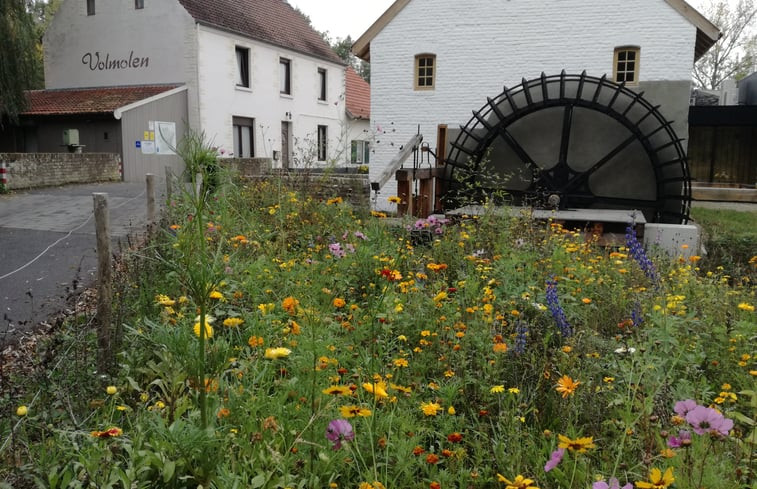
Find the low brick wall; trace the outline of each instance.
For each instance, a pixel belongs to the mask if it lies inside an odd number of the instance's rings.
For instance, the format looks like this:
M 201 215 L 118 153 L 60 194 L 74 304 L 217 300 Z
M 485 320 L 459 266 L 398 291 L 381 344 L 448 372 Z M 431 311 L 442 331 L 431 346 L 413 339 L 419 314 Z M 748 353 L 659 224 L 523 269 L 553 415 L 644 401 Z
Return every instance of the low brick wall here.
M 219 158 L 219 162 L 221 166 L 239 174 L 243 178 L 250 178 L 262 176 L 272 168 L 272 160 L 269 158 Z
M 370 185 L 368 175 L 362 174 L 328 173 L 313 173 L 306 171 L 293 171 L 273 170 L 270 174 L 280 179 L 293 188 L 318 199 L 327 200 L 331 198 L 340 197 L 354 206 L 366 208 L 370 206 Z
M 10 190 L 15 189 L 23 189 L 77 183 L 86 183 L 121 180 L 120 156 L 116 154 L 104 153 L 85 153 L 81 154 L 57 153 L 0 153 L 0 166 L 6 166 L 7 181 L 6 188 Z

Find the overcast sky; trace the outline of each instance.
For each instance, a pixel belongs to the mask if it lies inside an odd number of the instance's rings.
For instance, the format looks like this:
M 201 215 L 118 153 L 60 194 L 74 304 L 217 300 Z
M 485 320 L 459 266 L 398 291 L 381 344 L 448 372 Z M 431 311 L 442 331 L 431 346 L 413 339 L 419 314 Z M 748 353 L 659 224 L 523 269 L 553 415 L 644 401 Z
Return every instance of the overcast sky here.
M 288 0 L 290 4 L 296 7 L 309 16 L 315 28 L 320 31 L 328 31 L 331 39 L 350 37 L 355 40 L 367 30 L 395 0 Z
M 315 28 L 321 31 L 328 31 L 331 39 L 344 38 L 349 34 L 354 41 L 367 30 L 395 0 L 288 0 L 290 4 L 297 7 L 309 16 Z M 703 5 L 710 4 L 716 0 L 688 0 L 690 4 L 701 11 Z M 739 0 L 729 0 L 730 5 L 734 5 Z

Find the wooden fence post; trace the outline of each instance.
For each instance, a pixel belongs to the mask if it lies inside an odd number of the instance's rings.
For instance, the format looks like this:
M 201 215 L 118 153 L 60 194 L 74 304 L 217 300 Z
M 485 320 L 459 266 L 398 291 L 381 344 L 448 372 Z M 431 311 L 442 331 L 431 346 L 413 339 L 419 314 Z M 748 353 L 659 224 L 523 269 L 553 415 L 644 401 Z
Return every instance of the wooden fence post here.
M 100 373 L 109 372 L 113 358 L 111 333 L 112 311 L 112 279 L 111 244 L 109 222 L 108 197 L 107 193 L 93 193 L 97 251 L 98 259 L 98 298 L 96 318 L 98 329 L 98 369 Z
M 173 172 L 170 166 L 165 167 L 166 191 L 166 201 L 170 201 L 172 197 L 173 187 L 172 189 L 173 183 Z
M 148 173 L 145 175 L 146 179 L 147 209 L 147 213 L 148 227 L 152 227 L 156 221 L 156 210 L 155 187 L 155 175 L 151 173 Z

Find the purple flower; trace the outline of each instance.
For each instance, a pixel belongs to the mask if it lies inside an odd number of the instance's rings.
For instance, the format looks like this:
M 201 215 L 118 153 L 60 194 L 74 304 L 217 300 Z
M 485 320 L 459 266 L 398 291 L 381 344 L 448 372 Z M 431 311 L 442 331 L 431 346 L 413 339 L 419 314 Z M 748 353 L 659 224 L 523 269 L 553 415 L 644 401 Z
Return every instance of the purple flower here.
M 334 442 L 333 449 L 338 451 L 342 446 L 342 441 L 350 441 L 354 440 L 355 436 L 352 425 L 347 420 L 343 419 L 335 419 L 330 422 L 326 430 L 325 435 L 328 440 Z
M 367 240 L 367 237 L 363 233 L 359 231 L 356 231 L 353 233 L 356 238 L 363 240 Z
M 697 406 L 686 414 L 686 421 L 691 425 L 694 432 L 700 435 L 707 433 L 713 433 L 720 434 L 724 436 L 728 435 L 733 426 L 733 421 L 724 417 L 723 415 L 714 409 L 702 406 Z
M 334 257 L 337 258 L 344 258 L 346 255 L 346 253 L 342 248 L 339 242 L 335 243 L 331 243 L 329 246 L 329 250 Z
M 671 436 L 668 438 L 667 443 L 668 447 L 673 448 L 679 448 L 685 445 L 689 445 L 691 442 L 691 433 L 686 430 L 680 430 L 678 436 L 679 437 Z
M 604 481 L 598 481 L 593 483 L 592 489 L 632 489 L 634 484 L 628 483 L 621 488 L 618 479 L 613 477 L 610 480 L 609 484 L 603 480 Z
M 553 451 L 548 462 L 545 464 L 544 469 L 545 472 L 548 472 L 555 468 L 562 460 L 566 449 L 560 448 L 556 449 L 558 450 Z
M 676 402 L 674 409 L 675 413 L 682 418 L 685 418 L 689 411 L 691 411 L 699 405 L 693 400 L 689 399 L 688 400 L 680 401 Z

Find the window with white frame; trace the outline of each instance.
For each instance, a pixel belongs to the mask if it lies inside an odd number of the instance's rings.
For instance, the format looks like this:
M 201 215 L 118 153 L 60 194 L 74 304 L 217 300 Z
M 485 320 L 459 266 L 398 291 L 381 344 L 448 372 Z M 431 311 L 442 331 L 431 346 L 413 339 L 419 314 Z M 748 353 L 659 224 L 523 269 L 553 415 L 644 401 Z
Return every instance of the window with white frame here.
M 327 149 L 328 127 L 324 125 L 317 125 L 317 157 L 318 161 L 326 161 L 327 157 Z
M 280 94 L 291 95 L 292 91 L 291 84 L 291 60 L 286 58 L 280 58 Z
M 251 158 L 255 156 L 254 145 L 254 119 L 243 117 L 232 117 L 233 131 L 233 136 L 234 156 L 242 158 Z
M 250 88 L 250 73 L 249 69 L 250 63 L 249 64 L 250 49 L 243 47 L 237 46 L 235 47 L 236 63 L 236 86 L 241 87 Z
M 352 140 L 351 143 L 351 155 L 350 162 L 354 164 L 368 164 L 370 161 L 370 144 L 368 141 L 356 140 Z
M 318 101 L 327 101 L 327 70 L 322 68 L 318 68 L 317 75 L 318 73 Z

